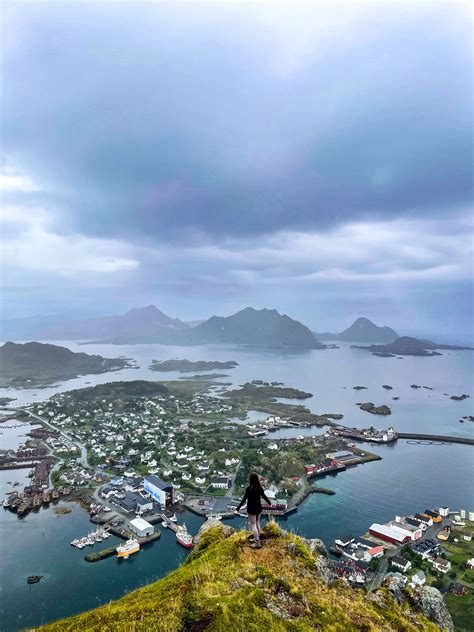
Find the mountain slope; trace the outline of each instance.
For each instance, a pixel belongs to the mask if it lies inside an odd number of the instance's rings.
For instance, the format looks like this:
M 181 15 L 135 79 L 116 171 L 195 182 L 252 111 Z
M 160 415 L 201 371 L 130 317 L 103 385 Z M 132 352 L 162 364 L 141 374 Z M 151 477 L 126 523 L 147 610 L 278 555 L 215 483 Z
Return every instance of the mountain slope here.
M 55 381 L 74 378 L 79 375 L 103 373 L 129 367 L 129 361 L 123 358 L 104 358 L 98 355 L 89 355 L 85 353 L 75 353 L 66 348 L 54 345 L 35 342 L 20 344 L 6 342 L 0 349 L 0 383 L 1 387 L 26 386 L 31 387 L 50 383 Z
M 281 632 L 288 630 L 304 632 L 322 630 L 345 632 L 349 630 L 380 632 L 398 630 L 407 632 L 440 630 L 437 625 L 430 622 L 406 600 L 400 607 L 384 588 L 368 597 L 361 590 L 352 590 L 335 578 L 323 554 L 313 553 L 310 548 L 297 536 L 280 531 L 276 523 L 270 523 L 264 528 L 262 549 L 254 550 L 249 547 L 247 532 L 237 532 L 225 525 L 212 526 L 201 533 L 197 547 L 182 566 L 162 579 L 95 610 L 48 625 L 41 629 L 60 632 L 82 630 L 94 631 L 111 630 L 117 631 L 220 632 L 247 630 Z M 452 630 L 451 620 L 441 599 L 440 611 L 447 622 L 447 629 Z
M 188 339 L 193 344 L 220 343 L 229 343 L 278 347 L 296 347 L 315 348 L 319 346 L 309 329 L 299 321 L 292 319 L 286 315 L 282 315 L 276 310 L 263 309 L 259 310 L 248 307 L 228 317 L 213 316 L 208 320 L 185 333 L 183 338 Z
M 58 340 L 79 339 L 84 340 L 138 335 L 148 336 L 159 335 L 167 331 L 187 329 L 188 325 L 180 320 L 169 317 L 153 305 L 142 308 L 133 308 L 122 315 L 116 315 L 97 318 L 63 321 L 41 330 L 37 336 L 45 339 Z
M 325 333 L 313 333 L 318 340 L 336 340 L 350 342 L 362 342 L 385 343 L 390 343 L 398 338 L 398 334 L 391 328 L 387 326 L 376 326 L 371 320 L 361 317 L 356 319 L 351 326 L 339 334 Z

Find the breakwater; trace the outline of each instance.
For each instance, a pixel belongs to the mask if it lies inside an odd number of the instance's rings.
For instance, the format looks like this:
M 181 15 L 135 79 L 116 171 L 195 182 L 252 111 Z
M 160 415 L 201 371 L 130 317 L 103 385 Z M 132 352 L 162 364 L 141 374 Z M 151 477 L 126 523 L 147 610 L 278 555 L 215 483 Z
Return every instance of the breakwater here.
M 112 546 L 97 552 L 88 554 L 84 557 L 85 561 L 93 563 L 116 555 L 116 546 Z M 154 533 L 148 536 L 144 537 L 136 537 L 141 547 L 146 544 L 151 543 L 157 540 L 161 537 L 161 531 L 155 531 Z M 126 536 L 122 533 L 115 533 L 120 537 L 125 538 Z
M 409 433 L 397 432 L 397 437 L 400 439 L 423 440 L 435 442 L 454 443 L 469 445 L 474 445 L 474 439 L 465 437 L 458 437 L 439 435 L 425 434 Z

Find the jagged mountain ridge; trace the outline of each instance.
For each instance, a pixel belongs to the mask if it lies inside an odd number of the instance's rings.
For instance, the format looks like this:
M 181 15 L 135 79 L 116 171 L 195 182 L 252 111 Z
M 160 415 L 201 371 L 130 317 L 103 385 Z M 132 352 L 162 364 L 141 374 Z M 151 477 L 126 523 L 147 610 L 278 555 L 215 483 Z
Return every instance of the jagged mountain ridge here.
M 110 337 L 96 342 L 123 344 L 155 343 L 167 345 L 189 346 L 221 343 L 260 346 L 278 348 L 325 348 L 314 337 L 311 331 L 300 322 L 280 313 L 276 310 L 263 309 L 259 310 L 249 307 L 227 317 L 214 316 L 197 326 L 181 330 L 161 330 L 152 334 L 144 334 L 140 331 L 130 335 Z

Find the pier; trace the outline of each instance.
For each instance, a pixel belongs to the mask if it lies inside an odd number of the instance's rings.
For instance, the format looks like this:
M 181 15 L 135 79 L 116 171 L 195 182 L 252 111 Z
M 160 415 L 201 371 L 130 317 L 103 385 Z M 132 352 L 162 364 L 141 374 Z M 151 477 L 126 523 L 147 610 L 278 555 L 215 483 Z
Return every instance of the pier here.
M 406 439 L 424 441 L 447 443 L 455 443 L 469 445 L 474 445 L 474 439 L 463 437 L 458 437 L 438 435 L 425 434 L 409 433 L 397 432 L 397 438 L 402 439 Z
M 116 555 L 116 551 L 117 545 L 102 550 L 95 553 L 88 554 L 84 557 L 85 561 L 93 563 Z M 153 542 L 157 540 L 161 537 L 161 531 L 155 531 L 152 535 L 144 537 L 138 537 L 136 538 L 141 546 Z M 126 537 L 121 535 L 120 537 Z

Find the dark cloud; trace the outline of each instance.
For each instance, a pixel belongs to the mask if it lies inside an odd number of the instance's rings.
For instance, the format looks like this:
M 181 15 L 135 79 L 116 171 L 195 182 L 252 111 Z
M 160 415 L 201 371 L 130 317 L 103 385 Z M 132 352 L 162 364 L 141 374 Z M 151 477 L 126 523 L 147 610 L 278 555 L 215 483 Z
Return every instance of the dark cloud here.
M 283 47 L 270 26 L 259 18 L 252 7 L 217 8 L 215 4 L 181 8 L 152 4 L 116 5 L 15 4 L 8 4 L 5 23 L 17 40 L 6 48 L 3 107 L 6 156 L 60 192 L 67 221 L 84 232 L 152 239 L 267 233 L 279 229 L 324 227 L 360 217 L 385 218 L 392 216 L 445 214 L 471 201 L 471 35 L 465 7 L 450 4 L 391 9 L 362 8 L 367 22 L 358 19 L 353 30 L 338 31 L 337 9 L 330 19 L 335 37 L 322 47 L 317 36 L 294 66 L 287 67 L 298 44 L 297 30 Z M 277 35 L 287 34 L 279 23 Z

